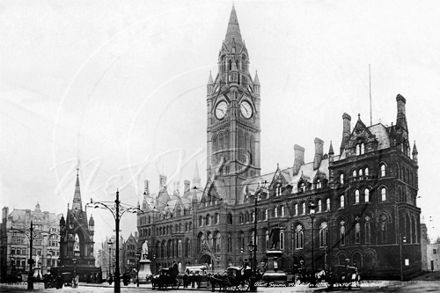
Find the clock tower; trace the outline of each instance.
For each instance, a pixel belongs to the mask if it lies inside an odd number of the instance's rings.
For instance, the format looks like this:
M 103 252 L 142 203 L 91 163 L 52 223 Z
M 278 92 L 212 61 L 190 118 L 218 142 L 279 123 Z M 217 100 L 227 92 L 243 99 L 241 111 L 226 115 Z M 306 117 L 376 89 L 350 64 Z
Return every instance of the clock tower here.
M 242 39 L 236 12 L 234 6 L 231 12 L 225 39 L 221 47 L 218 57 L 218 72 L 214 80 L 210 74 L 207 87 L 207 169 L 209 186 L 213 187 L 220 196 L 229 203 L 242 203 L 242 184 L 248 177 L 260 175 L 260 85 L 257 72 L 253 80 L 249 72 L 249 54 L 245 44 Z

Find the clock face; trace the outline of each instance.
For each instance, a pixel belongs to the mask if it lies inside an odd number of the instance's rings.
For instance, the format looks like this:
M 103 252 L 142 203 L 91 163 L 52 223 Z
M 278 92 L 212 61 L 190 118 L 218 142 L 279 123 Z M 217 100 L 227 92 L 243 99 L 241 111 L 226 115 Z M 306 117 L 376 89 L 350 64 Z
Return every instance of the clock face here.
M 251 118 L 251 117 L 253 113 L 252 106 L 247 101 L 243 101 L 240 105 L 240 110 L 242 115 L 247 119 Z
M 218 119 L 223 119 L 225 117 L 227 110 L 227 103 L 225 101 L 221 101 L 217 106 L 215 110 L 215 115 L 217 118 Z

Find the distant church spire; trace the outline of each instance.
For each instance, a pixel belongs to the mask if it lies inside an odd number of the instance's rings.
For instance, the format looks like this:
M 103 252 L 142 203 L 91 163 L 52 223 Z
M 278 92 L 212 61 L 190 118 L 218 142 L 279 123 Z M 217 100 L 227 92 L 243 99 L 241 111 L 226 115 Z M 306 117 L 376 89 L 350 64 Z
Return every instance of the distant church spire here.
M 82 210 L 82 203 L 80 190 L 79 175 L 79 168 L 77 168 L 77 176 L 76 181 L 75 190 L 72 207 L 73 210 Z
M 199 175 L 198 167 L 198 163 L 196 161 L 194 174 L 193 181 L 193 185 L 199 188 L 201 187 L 201 179 Z

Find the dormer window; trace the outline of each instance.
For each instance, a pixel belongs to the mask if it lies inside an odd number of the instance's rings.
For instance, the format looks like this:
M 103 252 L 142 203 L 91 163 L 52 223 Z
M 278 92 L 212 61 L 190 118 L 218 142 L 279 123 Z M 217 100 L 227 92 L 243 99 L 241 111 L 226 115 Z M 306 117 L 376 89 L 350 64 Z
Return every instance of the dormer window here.
M 356 170 L 353 170 L 352 176 L 354 181 L 355 180 L 357 179 L 357 174 Z
M 281 184 L 277 184 L 276 191 L 276 196 L 281 196 L 282 191 Z
M 303 193 L 306 191 L 306 187 L 304 182 L 303 181 L 300 185 L 300 192 L 304 192 Z
M 316 189 L 321 189 L 322 188 L 322 184 L 320 179 L 317 179 L 316 182 Z
M 365 147 L 364 143 L 358 143 L 356 146 L 356 155 L 363 155 L 365 152 Z
M 363 178 L 363 171 L 361 168 L 359 171 L 359 180 L 362 180 Z

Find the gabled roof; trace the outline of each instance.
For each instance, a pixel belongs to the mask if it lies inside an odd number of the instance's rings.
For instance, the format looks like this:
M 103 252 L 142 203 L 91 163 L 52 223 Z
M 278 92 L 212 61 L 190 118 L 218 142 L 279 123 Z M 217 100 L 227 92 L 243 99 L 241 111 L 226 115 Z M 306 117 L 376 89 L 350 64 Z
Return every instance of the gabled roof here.
M 383 124 L 379 123 L 378 124 L 368 127 L 369 131 L 374 135 L 375 135 L 378 142 L 378 149 L 385 149 L 390 147 L 390 140 L 387 129 Z

